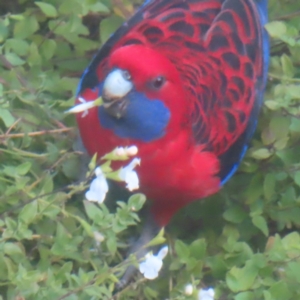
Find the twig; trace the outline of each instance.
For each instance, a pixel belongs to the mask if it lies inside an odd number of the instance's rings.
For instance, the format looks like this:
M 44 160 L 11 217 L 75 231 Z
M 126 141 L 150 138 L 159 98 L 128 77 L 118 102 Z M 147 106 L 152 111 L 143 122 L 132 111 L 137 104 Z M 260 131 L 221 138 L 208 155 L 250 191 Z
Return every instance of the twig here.
M 93 279 L 88 282 L 84 285 L 68 292 L 60 297 L 59 299 L 58 297 L 58 300 L 62 300 L 65 299 L 70 296 L 74 294 L 78 293 L 85 289 L 85 288 L 90 286 L 94 284 L 96 282 L 96 278 L 94 279 Z
M 5 135 L 9 135 L 11 131 L 22 119 L 20 118 L 16 120 L 8 129 L 5 134 Z
M 0 78 L 0 83 L 4 85 L 8 86 L 9 84 L 6 80 L 1 77 Z
M 129 10 L 128 10 L 124 4 L 121 0 L 112 0 L 113 6 L 118 8 L 126 19 L 129 19 L 133 14 L 134 13 Z
M 63 129 L 67 128 L 63 123 L 59 121 L 54 119 L 53 122 L 53 123 L 59 127 L 59 128 Z
M 275 19 L 280 20 L 284 20 L 296 17 L 299 15 L 300 15 L 300 11 L 296 11 L 296 12 L 291 13 L 281 16 Z
M 39 43 L 38 48 L 40 48 L 45 41 L 49 39 L 54 32 L 65 20 L 64 18 L 62 19 L 55 25 L 53 29 L 48 32 L 47 33 L 44 37 L 42 41 Z
M 143 277 L 139 279 L 138 280 L 133 282 L 129 284 L 121 290 L 116 293 L 110 298 L 108 299 L 111 300 L 117 300 L 120 295 L 124 292 L 128 290 L 134 286 L 137 285 L 137 286 L 142 283 L 147 281 L 147 279 Z
M 300 83 L 300 79 L 296 78 L 290 78 L 282 76 L 277 75 L 273 73 L 270 73 L 269 71 L 268 75 L 270 78 L 275 79 L 287 81 L 295 83 Z
M 15 138 L 21 138 L 26 136 L 30 136 L 30 137 L 43 135 L 50 134 L 54 134 L 66 132 L 74 130 L 74 128 L 68 128 L 68 127 L 66 128 L 57 129 L 51 130 L 46 130 L 33 132 L 25 133 L 6 134 L 0 135 L 0 139 Z

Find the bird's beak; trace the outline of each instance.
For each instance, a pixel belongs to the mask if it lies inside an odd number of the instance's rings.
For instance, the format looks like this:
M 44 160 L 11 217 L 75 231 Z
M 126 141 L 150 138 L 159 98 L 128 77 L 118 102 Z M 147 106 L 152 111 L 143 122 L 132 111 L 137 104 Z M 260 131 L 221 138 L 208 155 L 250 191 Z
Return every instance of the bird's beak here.
M 103 102 L 103 106 L 107 113 L 114 117 L 118 118 L 118 119 L 125 115 L 126 111 L 129 101 L 127 97 L 128 93 L 132 90 L 133 86 L 130 76 L 128 72 L 120 69 L 116 69 L 109 73 L 104 82 L 102 96 Z

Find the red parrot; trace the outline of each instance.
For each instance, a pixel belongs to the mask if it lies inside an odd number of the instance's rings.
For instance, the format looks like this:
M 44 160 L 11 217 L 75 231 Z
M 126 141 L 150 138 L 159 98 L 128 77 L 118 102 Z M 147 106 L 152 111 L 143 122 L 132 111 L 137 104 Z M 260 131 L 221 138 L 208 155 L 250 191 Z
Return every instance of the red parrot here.
M 141 164 L 137 169 L 140 181 L 140 191 L 153 201 L 152 212 L 155 220 L 159 226 L 165 226 L 179 209 L 193 201 L 216 193 L 235 172 L 248 146 L 256 126 L 267 78 L 269 51 L 268 35 L 263 27 L 267 20 L 267 0 L 152 0 L 145 3 L 130 20 L 123 24 L 98 52 L 84 73 L 79 85 L 76 104 L 83 100 L 92 101 L 101 96 L 103 100 L 102 106 L 92 108 L 86 113 L 77 113 L 77 120 L 82 141 L 90 156 L 97 153 L 99 158 L 117 147 L 136 145 L 139 150 L 138 155 L 141 159 Z

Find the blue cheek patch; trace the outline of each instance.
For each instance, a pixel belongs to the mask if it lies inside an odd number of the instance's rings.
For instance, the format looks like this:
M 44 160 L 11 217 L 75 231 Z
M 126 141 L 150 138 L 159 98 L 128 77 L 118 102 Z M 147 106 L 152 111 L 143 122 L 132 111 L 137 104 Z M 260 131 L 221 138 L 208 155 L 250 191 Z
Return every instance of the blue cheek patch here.
M 99 106 L 99 117 L 101 125 L 105 128 L 113 131 L 118 136 L 122 138 L 138 139 L 144 142 L 150 142 L 160 138 L 165 135 L 165 131 L 170 119 L 170 111 L 161 100 L 149 100 L 144 94 L 133 91 L 127 97 L 127 101 L 129 101 L 127 108 L 126 113 L 122 118 L 118 119 L 107 114 L 103 106 Z

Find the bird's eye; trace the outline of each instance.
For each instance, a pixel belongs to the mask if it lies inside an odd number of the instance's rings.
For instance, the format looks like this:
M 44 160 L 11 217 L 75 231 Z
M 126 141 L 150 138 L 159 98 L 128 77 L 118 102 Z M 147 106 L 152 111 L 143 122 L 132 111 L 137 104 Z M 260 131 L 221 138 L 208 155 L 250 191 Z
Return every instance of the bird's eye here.
M 131 76 L 129 72 L 125 70 L 123 70 L 122 73 L 124 79 L 128 81 L 132 80 L 131 79 Z
M 163 85 L 165 82 L 165 77 L 161 76 L 159 76 L 154 79 L 152 84 L 155 89 L 160 89 Z

